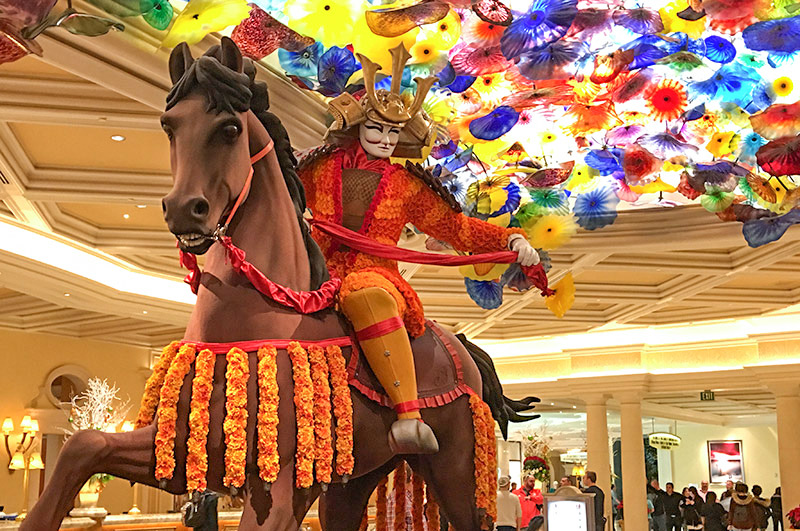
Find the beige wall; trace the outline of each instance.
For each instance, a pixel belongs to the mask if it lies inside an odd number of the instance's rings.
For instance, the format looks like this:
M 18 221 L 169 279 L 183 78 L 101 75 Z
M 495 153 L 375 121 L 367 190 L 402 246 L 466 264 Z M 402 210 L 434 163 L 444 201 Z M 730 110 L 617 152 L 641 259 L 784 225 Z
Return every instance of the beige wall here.
M 672 452 L 672 477 L 677 489 L 692 484 L 699 485 L 700 481 L 709 479 L 707 440 L 741 440 L 743 448 L 745 481 L 751 487 L 756 484 L 761 485 L 768 499 L 778 485 L 777 435 L 775 426 L 727 427 L 682 423 L 678 427 L 678 434 L 682 440 L 680 447 Z M 710 489 L 722 493 L 724 486 L 712 485 Z
M 119 387 L 121 398 L 130 397 L 133 407 L 127 417 L 132 420 L 135 416 L 148 372 L 149 349 L 51 335 L 0 330 L 0 357 L 2 361 L 3 373 L 0 395 L 0 419 L 11 416 L 16 426 L 36 398 L 48 375 L 55 368 L 68 364 L 81 366 L 92 376 L 103 378 Z M 0 505 L 5 505 L 7 513 L 21 510 L 23 473 L 19 471 L 9 475 L 7 468 L 7 458 L 3 449 L 0 454 Z M 130 508 L 132 500 L 132 489 L 127 481 L 114 479 L 100 496 L 100 504 L 113 513 L 119 513 Z M 33 471 L 31 475 L 31 493 L 38 493 L 39 471 Z M 43 431 L 62 433 L 53 427 L 42 426 Z M 48 468 L 55 466 L 51 455 L 47 455 Z M 148 497 L 143 491 L 140 496 L 145 505 Z M 158 500 L 165 510 L 167 506 L 164 500 Z M 32 495 L 29 504 L 35 501 Z

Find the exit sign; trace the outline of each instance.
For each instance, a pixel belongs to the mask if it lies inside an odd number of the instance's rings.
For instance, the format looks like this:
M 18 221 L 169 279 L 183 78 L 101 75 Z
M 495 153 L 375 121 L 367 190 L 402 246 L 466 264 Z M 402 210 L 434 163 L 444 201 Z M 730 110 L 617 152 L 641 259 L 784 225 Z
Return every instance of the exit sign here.
M 714 401 L 715 399 L 715 394 L 713 391 L 707 390 L 706 391 L 702 391 L 700 394 L 700 400 L 703 401 Z

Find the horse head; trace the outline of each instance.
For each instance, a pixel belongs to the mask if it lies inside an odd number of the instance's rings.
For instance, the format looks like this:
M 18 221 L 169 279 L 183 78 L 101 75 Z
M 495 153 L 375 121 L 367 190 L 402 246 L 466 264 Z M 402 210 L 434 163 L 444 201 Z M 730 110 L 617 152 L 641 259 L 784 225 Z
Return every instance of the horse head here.
M 251 167 L 250 129 L 258 129 L 258 118 L 249 110 L 257 97 L 266 98 L 266 86 L 261 95 L 253 82 L 254 72 L 248 60 L 249 73 L 245 73 L 242 55 L 231 39 L 223 38 L 221 44 L 210 49 L 195 61 L 186 43 L 182 43 L 171 52 L 169 67 L 173 87 L 167 98 L 167 110 L 161 115 L 161 124 L 170 141 L 170 154 L 173 188 L 162 200 L 163 213 L 170 231 L 177 237 L 181 250 L 197 254 L 204 254 L 213 243 L 240 193 L 244 193 Z

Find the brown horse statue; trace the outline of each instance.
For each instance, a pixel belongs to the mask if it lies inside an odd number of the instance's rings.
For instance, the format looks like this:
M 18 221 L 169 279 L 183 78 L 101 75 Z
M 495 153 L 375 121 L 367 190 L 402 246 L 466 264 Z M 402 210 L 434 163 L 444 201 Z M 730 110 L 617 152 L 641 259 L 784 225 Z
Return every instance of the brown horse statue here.
M 323 259 L 301 216 L 305 209 L 304 192 L 295 173 L 295 160 L 287 133 L 276 116 L 269 112 L 266 85 L 254 81 L 255 70 L 228 38 L 195 61 L 184 43 L 174 50 L 169 61 L 173 84 L 161 122 L 170 139 L 174 186 L 163 202 L 165 219 L 184 252 L 207 255 L 184 341 L 202 343 L 292 339 L 311 341 L 350 336 L 349 325 L 331 308 L 304 315 L 260 293 L 250 281 L 232 268 L 216 229 L 234 212 L 225 231 L 231 242 L 245 253 L 250 264 L 276 284 L 299 292 L 315 290 L 328 279 Z M 423 478 L 454 528 L 459 531 L 479 531 L 482 517 L 476 506 L 473 416 L 465 393 L 437 407 L 425 407 L 421 413 L 441 444 L 438 454 L 419 456 L 393 456 L 387 442 L 388 428 L 396 418 L 393 410 L 351 386 L 354 467 L 347 478 L 334 472 L 329 486 L 314 482 L 310 488 L 297 488 L 295 478 L 297 432 L 292 361 L 284 347 L 277 355 L 279 473 L 269 486 L 260 478 L 257 465 L 258 361 L 254 352 L 248 353 L 249 378 L 246 382 L 246 460 L 244 484 L 239 491 L 245 502 L 239 530 L 296 530 L 320 493 L 320 521 L 325 530 L 358 530 L 370 495 L 382 479 L 404 458 Z M 187 493 L 187 444 L 192 386 L 197 366 L 192 364 L 176 391 L 174 442 L 174 473 L 169 479 L 156 480 L 158 420 L 130 433 L 78 432 L 67 440 L 42 497 L 22 523 L 22 531 L 55 531 L 72 507 L 74 498 L 91 475 L 102 472 L 178 494 Z M 530 419 L 516 413 L 530 408 L 532 398 L 515 402 L 504 397 L 489 357 L 432 323 L 426 333 L 413 343 L 422 393 L 428 373 L 451 375 L 436 365 L 450 348 L 464 383 L 488 404 L 504 431 L 508 422 Z M 217 356 L 207 409 L 207 483 L 210 490 L 231 492 L 225 481 L 225 459 L 226 371 L 226 356 Z M 349 347 L 341 349 L 351 366 L 353 353 Z M 253 153 L 267 154 L 251 164 Z

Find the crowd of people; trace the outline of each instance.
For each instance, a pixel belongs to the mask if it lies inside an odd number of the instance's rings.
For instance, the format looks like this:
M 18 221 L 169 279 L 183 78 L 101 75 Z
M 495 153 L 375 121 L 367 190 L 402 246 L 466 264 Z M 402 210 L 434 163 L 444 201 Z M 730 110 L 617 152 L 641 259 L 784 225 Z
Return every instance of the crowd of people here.
M 651 531 L 764 531 L 769 528 L 771 519 L 773 531 L 782 529 L 782 507 L 779 486 L 769 500 L 763 497 L 763 488 L 756 484 L 750 490 L 745 483 L 728 481 L 724 492 L 720 495 L 708 489 L 710 484 L 706 481 L 701 482 L 699 490 L 696 486 L 685 487 L 679 494 L 672 483 L 667 483 L 663 491 L 657 480 L 652 480 L 647 487 L 648 517 Z M 615 520 L 624 520 L 624 515 L 619 510 Z

